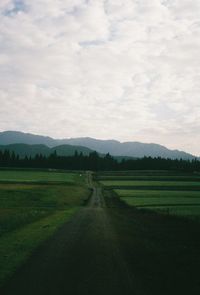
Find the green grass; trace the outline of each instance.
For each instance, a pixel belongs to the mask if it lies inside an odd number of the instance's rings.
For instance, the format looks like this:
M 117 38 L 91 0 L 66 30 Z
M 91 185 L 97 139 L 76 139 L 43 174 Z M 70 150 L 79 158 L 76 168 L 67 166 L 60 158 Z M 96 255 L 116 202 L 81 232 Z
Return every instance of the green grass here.
M 143 208 L 152 210 L 157 211 L 161 213 L 164 213 L 181 216 L 186 216 L 192 218 L 196 218 L 200 219 L 200 192 L 196 191 L 169 191 L 147 190 L 128 190 L 118 189 L 113 191 L 124 201 L 130 206 L 134 206 L 138 208 Z
M 65 209 L 70 207 L 79 206 L 83 204 L 88 197 L 88 190 L 86 187 L 77 185 L 58 185 L 52 186 L 44 185 L 12 184 L 0 184 L 0 236 L 5 232 L 9 231 L 46 216 L 53 213 L 56 209 Z
M 86 193 L 87 189 L 85 186 L 81 186 L 77 184 L 71 185 L 63 185 L 63 184 L 51 186 L 52 185 L 42 185 L 36 184 L 38 185 L 20 184 L 0 184 L 0 208 L 33 207 L 42 207 L 49 208 L 53 207 L 54 209 L 58 208 L 63 209 L 67 206 L 73 206 L 81 203 L 83 197 Z
M 97 178 L 101 184 L 106 188 L 113 189 L 116 194 L 124 201 L 131 206 L 159 211 L 161 213 L 173 214 L 173 215 L 193 217 L 200 217 L 200 174 L 189 173 L 185 174 L 180 172 L 158 171 L 122 171 L 124 172 L 98 174 Z
M 76 207 L 58 211 L 53 214 L 47 217 L 34 222 L 14 231 L 8 233 L 3 236 L 0 240 L 0 285 L 7 280 L 24 261 L 31 255 L 32 251 L 55 232 L 57 228 L 61 226 L 65 222 L 77 211 Z
M 171 206 L 167 205 L 169 206 L 149 206 L 151 207 L 146 206 L 145 209 L 153 210 L 161 213 L 173 215 L 180 216 L 188 217 L 192 219 L 199 220 L 200 218 L 200 206 L 187 205 L 185 206 Z M 138 207 L 142 209 L 144 207 Z
M 71 183 L 80 182 L 80 183 L 84 181 L 84 177 L 83 174 L 77 173 L 58 172 L 52 171 L 32 171 L 26 170 L 28 171 L 19 170 L 13 171 L 15 170 L 0 170 L 0 182 L 7 182 L 5 181 L 12 182 L 66 182 Z
M 130 205 L 140 207 L 146 207 L 153 206 L 151 207 L 160 206 L 166 206 L 168 207 L 174 205 L 180 206 L 187 205 L 195 205 L 199 206 L 200 204 L 200 192 L 192 191 L 158 191 L 148 190 L 150 191 L 142 190 L 114 190 L 120 198 Z
M 196 176 L 200 176 L 200 174 L 198 173 L 194 173 L 178 171 L 168 170 L 129 170 L 125 171 L 109 171 L 101 172 L 97 173 L 97 177 L 102 176 L 102 177 L 109 176 L 115 177 L 116 176 L 138 176 L 190 176 L 194 175 Z
M 98 180 L 106 179 L 112 181 L 112 186 L 105 186 L 104 193 L 106 202 L 110 211 L 110 215 L 117 231 L 119 239 L 121 245 L 120 249 L 124 250 L 126 261 L 133 267 L 133 271 L 136 282 L 141 283 L 143 290 L 142 294 L 199 294 L 199 284 L 198 271 L 200 263 L 199 254 L 200 192 L 197 185 L 191 186 L 192 181 L 198 179 L 199 175 L 184 175 L 180 176 L 179 173 L 173 175 L 166 173 L 161 174 L 143 171 L 133 174 L 124 172 L 116 174 L 104 175 L 98 174 Z M 143 181 L 136 183 L 140 186 L 134 186 L 131 180 L 124 186 L 125 181 L 137 178 Z M 158 178 L 162 180 L 162 184 L 165 188 L 159 186 L 154 186 L 155 182 Z M 166 186 L 173 180 L 174 185 Z
M 156 198 L 150 197 L 152 198 L 146 197 L 134 197 L 136 198 L 130 197 L 123 197 L 123 200 L 130 205 L 137 206 L 137 207 L 156 206 L 170 206 L 175 205 L 179 206 L 186 205 L 195 205 L 200 206 L 200 198 L 191 198 L 193 197 L 187 198 L 180 198 L 182 197 L 176 198 L 170 197 L 162 198 L 154 197 Z
M 187 198 L 193 197 L 191 198 L 199 198 L 200 200 L 200 192 L 198 191 L 171 191 L 147 190 L 131 190 L 115 189 L 117 190 L 113 190 L 121 197 L 134 197 L 141 198 L 139 197 L 153 198 L 157 197 L 158 198 L 168 198 L 166 197 L 180 198 L 184 197 L 184 198 L 188 197 Z
M 199 222 L 196 222 L 199 212 L 200 207 L 196 208 L 187 208 L 196 216 L 195 220 L 169 215 L 166 210 L 166 214 L 158 214 L 151 210 L 138 210 L 131 206 L 125 206 L 120 202 L 119 198 L 115 197 L 111 190 L 105 190 L 105 198 L 109 212 L 109 217 L 112 221 L 117 236 L 120 249 L 124 255 L 128 268 L 133 272 L 134 289 L 136 294 L 167 295 L 191 294 L 194 295 L 199 294 L 200 289 L 199 280 L 200 254 L 199 240 L 200 232 Z M 175 215 L 183 215 L 188 212 L 175 211 Z M 176 210 L 176 207 L 171 208 Z
M 128 187 L 128 186 L 132 187 L 136 186 L 135 187 L 139 186 L 140 187 L 149 187 L 164 186 L 173 187 L 173 186 L 177 187 L 192 186 L 196 187 L 200 186 L 200 182 L 198 181 L 194 182 L 194 181 L 187 182 L 181 181 L 133 181 L 128 180 L 120 181 L 122 180 L 116 181 L 111 181 L 107 180 L 109 181 L 101 181 L 99 182 L 105 186 L 113 187 L 118 186 L 122 187 L 124 186 Z
M 70 218 L 86 201 L 90 195 L 90 191 L 87 186 L 86 181 L 86 174 L 61 172 L 43 171 L 9 171 L 0 171 L 0 283 L 1 285 L 32 252 L 38 245 L 52 234 L 59 226 Z M 46 183 L 41 184 L 42 181 Z
M 132 181 L 173 181 L 200 181 L 200 176 L 190 175 L 191 176 L 187 176 L 179 175 L 181 176 L 176 175 L 170 176 L 164 176 L 160 175 L 156 176 L 150 175 L 151 176 L 141 175 L 131 175 L 133 176 L 127 175 L 118 175 L 114 176 L 110 175 L 105 175 L 103 176 L 99 176 L 97 177 L 98 181 L 127 181 L 125 180 Z

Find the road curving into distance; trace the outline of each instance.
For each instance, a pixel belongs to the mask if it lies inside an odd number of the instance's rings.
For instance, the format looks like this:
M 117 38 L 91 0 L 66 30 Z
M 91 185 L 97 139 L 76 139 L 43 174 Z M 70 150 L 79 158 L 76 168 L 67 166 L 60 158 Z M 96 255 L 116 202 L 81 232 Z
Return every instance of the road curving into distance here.
M 136 294 L 134 291 L 134 278 L 129 270 L 118 245 L 117 236 L 110 220 L 109 216 L 102 193 L 101 187 L 92 183 L 91 176 L 88 172 L 88 185 L 92 188 L 93 192 L 88 204 L 72 217 L 72 219 L 62 226 L 51 238 L 38 248 L 24 265 L 18 270 L 1 291 L 1 295 L 62 295 L 67 294 L 74 295 L 79 294 L 83 295 L 87 294 L 89 295 Z

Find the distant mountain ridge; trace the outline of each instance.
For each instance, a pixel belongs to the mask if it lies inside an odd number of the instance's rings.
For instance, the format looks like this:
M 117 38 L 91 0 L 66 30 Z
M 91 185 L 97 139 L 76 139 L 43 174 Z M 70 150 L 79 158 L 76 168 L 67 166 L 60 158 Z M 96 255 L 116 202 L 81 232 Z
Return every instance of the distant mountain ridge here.
M 32 145 L 39 144 L 45 145 L 49 147 L 53 147 L 57 145 L 61 145 L 60 144 L 58 139 L 58 143 L 56 143 L 56 140 L 50 137 L 46 136 L 34 135 L 35 134 L 26 133 L 15 131 L 7 131 L 3 132 L 0 132 L 0 145 L 8 145 L 12 144 L 21 143 Z
M 158 157 L 168 158 L 175 159 L 191 159 L 198 158 L 191 154 L 177 150 L 171 150 L 161 145 L 152 143 L 130 142 L 124 142 L 122 143 L 116 140 L 103 140 L 95 139 L 87 137 L 80 138 L 60 139 L 54 139 L 50 137 L 37 135 L 15 131 L 6 131 L 4 132 L 0 132 L 0 145 L 8 145 L 12 144 L 21 143 L 31 145 L 45 145 L 50 148 L 53 148 L 57 146 L 68 145 L 85 147 L 91 150 L 96 151 L 103 154 L 109 153 L 114 156 L 122 156 L 135 157 L 140 158 L 145 156 Z
M 43 144 L 37 144 L 33 145 L 17 143 L 17 144 L 4 145 L 0 145 L 0 151 L 3 151 L 8 150 L 12 153 L 13 152 L 21 158 L 24 158 L 25 156 L 32 157 L 36 156 L 36 154 L 41 154 L 45 156 L 48 156 L 56 151 L 57 155 L 62 156 L 70 156 L 74 155 L 76 151 L 83 154 L 84 155 L 88 155 L 92 152 L 94 152 L 92 150 L 85 147 L 68 145 L 62 145 L 51 148 Z

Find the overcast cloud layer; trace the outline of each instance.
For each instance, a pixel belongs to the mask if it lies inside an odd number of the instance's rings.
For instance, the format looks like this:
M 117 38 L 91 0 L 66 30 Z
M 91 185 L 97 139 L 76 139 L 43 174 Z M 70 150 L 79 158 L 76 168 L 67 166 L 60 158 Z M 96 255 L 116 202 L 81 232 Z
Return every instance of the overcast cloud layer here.
M 113 138 L 123 141 L 139 141 L 160 143 L 172 148 L 179 148 L 200 155 L 200 0 L 194 0 L 14 0 L 0 0 L 0 130 L 18 130 L 58 137 L 70 137 L 89 136 L 99 138 Z

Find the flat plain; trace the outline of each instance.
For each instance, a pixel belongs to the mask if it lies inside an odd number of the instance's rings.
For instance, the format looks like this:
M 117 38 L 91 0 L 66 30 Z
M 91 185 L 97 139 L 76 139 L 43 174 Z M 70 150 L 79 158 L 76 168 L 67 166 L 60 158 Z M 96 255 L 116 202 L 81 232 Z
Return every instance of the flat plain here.
M 36 170 L 0 170 L 0 182 L 7 182 L 11 183 L 12 182 L 34 182 L 41 183 L 46 182 L 50 183 L 57 182 L 62 182 L 73 183 L 77 181 L 81 182 L 82 177 L 81 179 L 80 174 L 76 173 L 71 173 L 66 171 L 62 171 L 58 172 L 55 170 L 48 170 L 44 171 Z
M 38 171 L 11 171 L 0 181 L 1 223 L 0 250 L 0 276 L 1 280 L 0 293 L 4 295 L 63 295 L 67 294 L 80 295 L 108 295 L 112 294 L 119 295 L 170 295 L 185 294 L 195 295 L 200 293 L 199 274 L 200 258 L 199 193 L 196 189 L 199 185 L 193 185 L 191 190 L 179 185 L 180 189 L 176 189 L 172 186 L 167 186 L 167 182 L 182 182 L 184 177 L 186 182 L 198 182 L 199 175 L 193 175 L 164 171 L 132 171 L 97 173 L 88 172 L 82 173 L 78 172 Z M 122 181 L 127 176 L 131 182 L 136 180 L 129 178 L 141 177 L 146 182 L 159 182 L 161 175 L 165 186 L 135 186 L 108 186 L 103 186 L 104 177 L 112 177 L 112 181 Z

